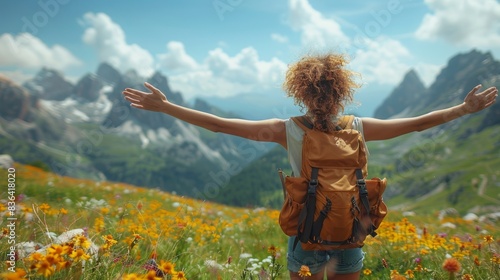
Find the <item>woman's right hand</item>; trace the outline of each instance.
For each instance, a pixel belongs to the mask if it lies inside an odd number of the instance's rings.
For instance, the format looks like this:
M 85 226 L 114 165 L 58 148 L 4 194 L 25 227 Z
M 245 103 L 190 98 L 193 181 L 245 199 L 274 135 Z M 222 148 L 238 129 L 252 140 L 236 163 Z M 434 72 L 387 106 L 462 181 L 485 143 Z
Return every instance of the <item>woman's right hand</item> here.
M 152 85 L 146 82 L 144 85 L 151 92 L 146 92 L 130 88 L 126 88 L 123 92 L 126 100 L 130 102 L 132 107 L 152 111 L 159 112 L 163 112 L 165 106 L 168 102 L 166 97 L 160 90 L 156 88 Z
M 462 105 L 465 112 L 470 114 L 478 112 L 494 104 L 498 95 L 498 89 L 495 87 L 491 87 L 481 92 L 478 92 L 482 85 L 478 85 L 471 90 L 466 96 Z

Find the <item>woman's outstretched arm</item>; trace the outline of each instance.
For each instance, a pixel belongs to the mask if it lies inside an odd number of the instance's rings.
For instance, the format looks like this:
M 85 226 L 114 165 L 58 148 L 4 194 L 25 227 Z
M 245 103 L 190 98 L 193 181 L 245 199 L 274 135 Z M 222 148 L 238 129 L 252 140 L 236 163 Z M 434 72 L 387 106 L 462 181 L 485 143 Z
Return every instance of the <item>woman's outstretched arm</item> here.
M 462 104 L 444 109 L 438 110 L 419 116 L 414 117 L 383 120 L 372 118 L 362 118 L 365 141 L 378 140 L 383 140 L 392 138 L 416 131 L 422 131 L 453 120 L 465 115 L 475 113 L 487 108 L 494 104 L 498 95 L 498 91 L 496 87 L 491 87 L 483 91 L 478 93 L 481 86 L 479 84 L 469 92 Z
M 145 87 L 151 92 L 144 92 L 139 90 L 128 88 L 123 91 L 126 100 L 130 102 L 132 107 L 147 110 L 164 113 L 194 125 L 213 131 L 238 136 L 252 140 L 278 143 L 286 148 L 286 137 L 284 120 L 276 119 L 269 119 L 257 121 L 229 118 L 224 118 L 211 114 L 184 107 L 171 103 L 161 91 L 148 83 L 145 83 Z

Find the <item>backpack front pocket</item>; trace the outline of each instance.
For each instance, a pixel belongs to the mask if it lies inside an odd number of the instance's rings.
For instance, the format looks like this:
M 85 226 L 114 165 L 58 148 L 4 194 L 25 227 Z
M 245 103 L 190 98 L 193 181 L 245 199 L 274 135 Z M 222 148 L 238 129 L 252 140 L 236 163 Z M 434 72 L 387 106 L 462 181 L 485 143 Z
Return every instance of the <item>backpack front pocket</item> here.
M 319 231 L 320 242 L 332 243 L 343 243 L 351 239 L 355 219 L 359 214 L 360 209 L 356 198 L 358 195 L 358 191 L 337 191 L 333 190 L 329 191 L 322 190 L 321 192 L 317 192 L 316 208 L 315 215 L 315 225 L 312 231 Z

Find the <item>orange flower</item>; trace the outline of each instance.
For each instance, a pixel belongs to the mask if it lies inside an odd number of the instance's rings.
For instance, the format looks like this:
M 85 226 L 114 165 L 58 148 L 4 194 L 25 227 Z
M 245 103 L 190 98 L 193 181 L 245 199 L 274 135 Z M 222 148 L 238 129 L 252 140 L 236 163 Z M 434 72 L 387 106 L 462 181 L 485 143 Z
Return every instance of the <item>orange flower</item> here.
M 299 276 L 303 277 L 310 276 L 311 276 L 311 273 L 309 267 L 305 265 L 302 265 L 299 271 L 298 272 Z
M 474 256 L 474 263 L 476 266 L 480 266 L 481 264 L 480 260 L 479 260 L 478 256 Z
M 76 249 L 78 250 L 74 250 L 69 256 L 71 258 L 75 261 L 84 260 L 88 260 L 90 259 L 90 255 L 86 254 L 82 249 Z
M 47 210 L 51 208 L 50 205 L 46 204 L 47 203 L 42 203 L 39 207 L 39 209 L 43 211 L 44 213 L 45 211 L 46 210 Z
M 91 242 L 83 235 L 78 235 L 72 238 L 74 239 L 71 239 L 75 242 L 75 246 L 79 246 L 84 249 L 88 249 L 91 245 Z
M 465 274 L 462 276 L 462 280 L 474 280 L 473 276 L 469 274 Z
M 407 274 L 408 278 L 412 279 L 415 278 L 414 272 L 410 269 L 408 269 L 405 273 L 406 276 Z
M 394 280 L 406 280 L 406 277 L 398 274 L 399 275 L 395 275 L 391 276 L 391 278 L 389 279 Z
M 141 277 L 134 273 L 130 274 L 128 274 L 123 276 L 122 280 L 140 280 L 141 278 Z
M 162 280 L 163 278 L 161 277 L 157 277 L 156 272 L 155 270 L 150 270 L 147 274 L 143 279 L 148 280 Z
M 175 271 L 175 266 L 174 264 L 170 262 L 166 262 L 162 260 L 161 262 L 160 260 L 160 267 L 164 273 L 169 274 L 173 274 Z
M 268 251 L 271 255 L 272 257 L 276 257 L 277 255 L 278 248 L 273 245 L 271 245 L 268 249 Z
M 494 240 L 493 236 L 489 235 L 487 235 L 483 237 L 483 240 L 488 244 L 493 243 L 494 241 Z
M 454 258 L 447 258 L 443 263 L 442 268 L 447 271 L 451 273 L 455 273 L 461 270 L 461 264 Z
M 26 279 L 25 276 L 27 274 L 24 270 L 17 268 L 15 272 L 5 272 L 0 274 L 0 276 L 2 279 L 9 280 L 13 280 Z
M 54 271 L 54 267 L 53 269 L 52 264 L 47 261 L 43 260 L 45 261 L 38 262 L 36 265 L 37 273 L 46 277 L 49 277 Z
M 177 271 L 179 272 L 175 272 L 175 274 L 174 274 L 172 279 L 175 280 L 187 280 L 186 276 L 185 278 L 185 273 L 181 271 Z

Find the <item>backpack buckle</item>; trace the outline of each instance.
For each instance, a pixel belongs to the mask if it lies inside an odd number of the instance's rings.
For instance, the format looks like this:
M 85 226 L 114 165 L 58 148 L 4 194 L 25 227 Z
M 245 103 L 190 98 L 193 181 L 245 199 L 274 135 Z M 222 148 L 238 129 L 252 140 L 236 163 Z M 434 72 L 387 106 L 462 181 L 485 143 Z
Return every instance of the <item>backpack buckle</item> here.
M 357 182 L 358 188 L 359 186 L 359 191 L 360 195 L 362 195 L 367 196 L 368 194 L 367 188 L 366 187 L 366 183 L 364 179 L 358 179 Z
M 316 192 L 316 188 L 318 184 L 318 181 L 316 179 L 312 179 L 312 181 L 311 179 L 308 185 L 308 194 L 315 194 Z

